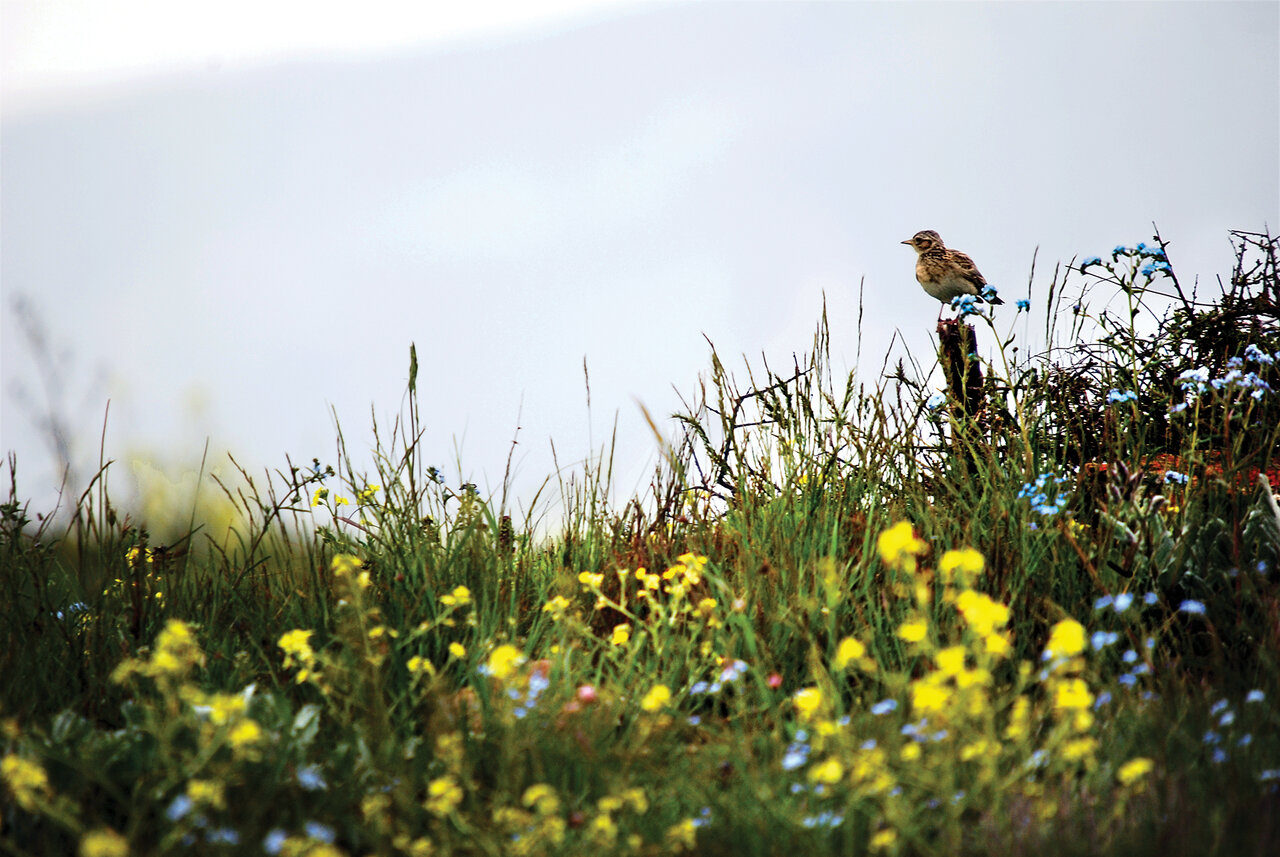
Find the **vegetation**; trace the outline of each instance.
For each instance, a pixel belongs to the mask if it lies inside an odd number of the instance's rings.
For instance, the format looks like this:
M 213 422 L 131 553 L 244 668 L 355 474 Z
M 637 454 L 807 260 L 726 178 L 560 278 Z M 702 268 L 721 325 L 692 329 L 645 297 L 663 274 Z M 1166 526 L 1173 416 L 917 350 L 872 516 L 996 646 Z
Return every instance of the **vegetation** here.
M 945 392 L 929 389 L 931 373 L 905 361 L 871 385 L 831 372 L 824 322 L 808 356 L 780 374 L 764 366 L 739 382 L 712 351 L 712 370 L 689 401 L 648 493 L 618 508 L 608 503 L 609 456 L 561 486 L 563 511 L 549 534 L 467 485 L 451 486 L 423 457 L 414 358 L 403 419 L 377 437 L 375 473 L 356 473 L 349 458 L 220 482 L 228 526 L 193 520 L 165 543 L 110 502 L 105 464 L 62 526 L 21 502 L 10 456 L 10 500 L 0 507 L 0 628 L 0 846 L 12 854 L 551 855 L 673 854 L 1268 854 L 1280 844 L 1280 464 L 1277 239 L 1234 232 L 1239 261 L 1221 296 L 1201 304 L 1178 283 L 1161 239 L 1064 267 L 1048 286 L 1042 347 L 1030 346 L 1030 297 L 1004 308 L 1008 331 L 967 303 L 957 309 L 993 339 L 991 360 L 962 347 L 963 326 L 940 327 Z

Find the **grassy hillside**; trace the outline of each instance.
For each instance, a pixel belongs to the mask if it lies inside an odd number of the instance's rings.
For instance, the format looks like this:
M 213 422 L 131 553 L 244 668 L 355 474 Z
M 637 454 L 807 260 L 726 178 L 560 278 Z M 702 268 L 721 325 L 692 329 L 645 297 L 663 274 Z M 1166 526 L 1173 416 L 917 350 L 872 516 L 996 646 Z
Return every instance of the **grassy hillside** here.
M 10 457 L 11 499 L 0 507 L 0 620 L 7 642 L 0 654 L 0 843 L 8 853 L 357 855 L 514 854 L 1273 854 L 1280 842 L 1280 400 L 1277 239 L 1233 232 L 1240 258 L 1221 296 L 1196 298 L 1179 283 L 1160 239 L 1060 268 L 1042 296 L 965 316 L 985 344 L 976 349 L 961 325 L 939 326 L 939 371 L 906 360 L 878 375 L 835 376 L 822 323 L 811 354 L 780 371 L 765 365 L 736 378 L 715 355 L 645 496 L 609 504 L 609 456 L 562 484 L 556 532 L 546 535 L 470 485 L 450 485 L 422 455 L 416 357 L 401 421 L 377 430 L 376 471 L 357 474 L 347 458 L 224 481 L 221 521 L 195 514 L 165 543 L 111 503 L 107 466 L 76 501 L 70 526 L 39 518 L 22 502 Z

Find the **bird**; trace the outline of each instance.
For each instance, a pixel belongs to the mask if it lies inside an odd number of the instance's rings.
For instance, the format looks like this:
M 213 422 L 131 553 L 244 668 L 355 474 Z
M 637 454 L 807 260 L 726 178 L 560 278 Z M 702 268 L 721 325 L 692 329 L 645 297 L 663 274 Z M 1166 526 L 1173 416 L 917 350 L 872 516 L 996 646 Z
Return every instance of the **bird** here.
M 944 306 L 949 305 L 954 298 L 966 295 L 995 304 L 1004 303 L 978 270 L 972 259 L 967 254 L 946 248 L 938 232 L 931 230 L 918 231 L 911 239 L 900 242 L 912 247 L 918 255 L 916 267 L 916 277 L 926 293 L 942 302 Z

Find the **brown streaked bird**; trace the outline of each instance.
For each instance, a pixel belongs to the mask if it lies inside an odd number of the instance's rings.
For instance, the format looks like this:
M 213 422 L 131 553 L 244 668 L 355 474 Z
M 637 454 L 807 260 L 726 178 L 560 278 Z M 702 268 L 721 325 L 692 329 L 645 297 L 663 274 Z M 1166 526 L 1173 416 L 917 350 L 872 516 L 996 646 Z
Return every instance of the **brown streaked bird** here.
M 916 277 L 926 292 L 948 306 L 954 298 L 972 294 L 978 301 L 985 300 L 993 305 L 1004 303 L 978 270 L 972 259 L 964 253 L 946 248 L 937 231 L 923 230 L 915 234 L 912 238 L 901 243 L 909 245 L 917 252 Z

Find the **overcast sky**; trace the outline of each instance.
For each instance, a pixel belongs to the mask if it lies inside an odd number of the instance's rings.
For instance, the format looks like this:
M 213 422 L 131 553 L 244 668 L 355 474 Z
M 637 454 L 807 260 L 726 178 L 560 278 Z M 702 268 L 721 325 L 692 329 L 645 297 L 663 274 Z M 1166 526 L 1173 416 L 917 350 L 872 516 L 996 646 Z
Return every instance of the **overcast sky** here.
M 836 359 L 873 385 L 894 332 L 926 360 L 938 307 L 913 281 L 914 253 L 898 242 L 927 227 L 970 255 L 1005 296 L 1025 297 L 1033 252 L 1040 254 L 1031 300 L 1042 298 L 1053 264 L 1149 239 L 1157 222 L 1182 280 L 1209 287 L 1230 269 L 1229 228 L 1257 230 L 1280 223 L 1280 4 L 1274 3 L 545 3 L 304 3 L 51 0 L 39 4 L 3 2 L 3 122 L 0 128 L 1 446 L 18 453 L 20 493 L 46 499 L 57 481 L 40 420 L 52 404 L 73 427 L 78 466 L 95 461 L 105 402 L 112 401 L 106 443 L 127 481 L 134 460 L 153 460 L 175 473 L 197 466 L 205 442 L 258 467 L 333 457 L 335 409 L 354 451 L 368 447 L 370 409 L 385 420 L 401 407 L 410 342 L 417 342 L 429 453 L 446 472 L 496 490 L 518 425 L 518 489 L 525 498 L 552 469 L 550 439 L 563 466 L 585 458 L 619 422 L 621 496 L 631 495 L 656 452 L 637 403 L 666 415 L 708 367 L 708 336 L 724 357 L 768 355 L 772 363 L 807 350 L 826 295 Z M 30 318 L 42 328 L 56 360 L 43 361 L 29 341 Z M 860 362 L 856 326 L 859 282 L 866 281 Z M 52 368 L 58 377 L 52 399 L 41 383 Z M 584 359 L 592 381 L 589 413 L 583 383 Z

